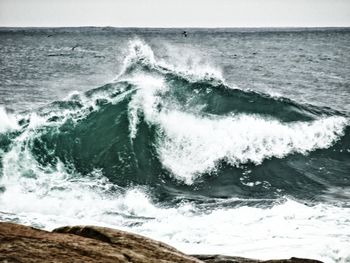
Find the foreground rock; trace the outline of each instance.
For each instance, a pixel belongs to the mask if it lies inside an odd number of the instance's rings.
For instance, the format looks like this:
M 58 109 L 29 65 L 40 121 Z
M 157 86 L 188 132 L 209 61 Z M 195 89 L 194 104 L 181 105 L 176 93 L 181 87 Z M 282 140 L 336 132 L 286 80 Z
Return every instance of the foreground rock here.
M 198 259 L 188 256 L 165 244 L 138 235 L 132 234 L 122 231 L 99 227 L 67 227 L 56 229 L 52 233 L 20 225 L 8 223 L 0 223 L 0 262 L 24 262 L 28 263 L 35 262 L 103 262 L 107 263 L 112 262 L 158 262 L 162 263 L 171 262 L 200 262 Z
M 108 228 L 91 226 L 62 227 L 49 232 L 11 223 L 0 223 L 0 262 L 12 263 L 23 262 L 29 263 L 36 262 L 102 262 L 106 263 L 113 262 L 157 262 L 161 263 L 172 262 L 197 263 L 203 262 L 216 263 L 231 262 L 245 263 L 249 262 L 253 263 L 257 262 L 282 263 L 315 263 L 320 261 L 298 259 L 265 261 L 261 261 L 249 259 L 216 255 L 203 255 L 189 256 L 184 254 L 172 247 L 160 242 L 138 235 L 118 230 Z

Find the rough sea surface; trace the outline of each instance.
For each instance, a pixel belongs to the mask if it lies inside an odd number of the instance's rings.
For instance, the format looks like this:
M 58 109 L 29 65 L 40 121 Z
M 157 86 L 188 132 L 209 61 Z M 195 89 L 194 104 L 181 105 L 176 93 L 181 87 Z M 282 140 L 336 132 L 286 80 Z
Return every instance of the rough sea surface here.
M 21 223 L 49 230 L 62 225 L 88 224 L 108 226 L 141 234 L 166 242 L 187 253 L 216 253 L 265 259 L 296 256 L 318 259 L 328 262 L 350 262 L 350 29 L 187 29 L 188 37 L 183 37 L 181 29 L 130 29 L 96 28 L 27 29 L 3 28 L 0 32 L 0 220 Z

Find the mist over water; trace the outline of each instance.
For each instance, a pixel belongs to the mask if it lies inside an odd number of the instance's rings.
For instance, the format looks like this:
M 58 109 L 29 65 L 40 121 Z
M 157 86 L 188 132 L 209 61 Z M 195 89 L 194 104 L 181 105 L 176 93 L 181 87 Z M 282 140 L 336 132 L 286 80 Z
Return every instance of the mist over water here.
M 63 225 L 84 224 L 104 225 L 139 233 L 168 243 L 187 253 L 217 253 L 259 258 L 307 257 L 332 262 L 346 262 L 350 260 L 348 245 L 350 241 L 350 188 L 349 55 L 350 32 L 346 30 L 324 31 L 194 31 L 185 39 L 177 30 L 94 30 L 44 29 L 35 31 L 0 31 L 1 58 L 7 66 L 1 69 L 0 104 L 0 219 L 48 229 Z

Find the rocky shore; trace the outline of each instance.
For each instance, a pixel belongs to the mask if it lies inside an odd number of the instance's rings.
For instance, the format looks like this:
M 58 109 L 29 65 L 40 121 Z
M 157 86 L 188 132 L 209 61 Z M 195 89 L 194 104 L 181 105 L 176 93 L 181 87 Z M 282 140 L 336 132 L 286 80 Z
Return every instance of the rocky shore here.
M 212 263 L 255 263 L 259 262 L 272 263 L 321 263 L 316 260 L 295 258 L 276 260 L 269 260 L 265 261 L 238 257 L 232 257 L 220 255 L 187 255 L 166 244 L 143 236 L 109 228 L 90 226 L 84 226 L 62 227 L 49 232 L 26 226 L 10 223 L 0 222 L 0 263 L 14 263 L 53 262 L 82 262 L 86 263 L 95 262 L 102 262 L 106 263 L 113 262 L 131 262 L 135 263 L 142 262 L 147 262 L 168 263 L 172 262 L 195 263 L 205 262 Z

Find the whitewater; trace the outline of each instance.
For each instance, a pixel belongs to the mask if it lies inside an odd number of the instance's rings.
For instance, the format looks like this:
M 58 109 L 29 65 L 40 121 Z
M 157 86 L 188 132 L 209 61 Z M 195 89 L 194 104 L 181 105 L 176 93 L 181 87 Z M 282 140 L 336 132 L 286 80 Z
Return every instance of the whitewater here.
M 98 86 L 83 90 L 68 89 L 65 95 L 28 109 L 16 110 L 14 104 L 4 102 L 0 108 L 0 220 L 14 222 L 51 230 L 59 226 L 88 224 L 106 226 L 134 232 L 165 242 L 187 253 L 195 254 L 216 253 L 263 259 L 296 257 L 313 258 L 328 262 L 350 262 L 350 207 L 349 203 L 350 175 L 350 116 L 344 104 L 335 106 L 322 104 L 322 100 L 314 102 L 298 100 L 281 90 L 276 94 L 268 89 L 251 89 L 236 85 L 219 67 L 196 61 L 198 54 L 191 48 L 192 59 L 189 63 L 176 60 L 176 44 L 167 44 L 167 56 L 157 56 L 158 50 L 144 39 L 133 36 L 125 43 L 116 76 Z M 57 53 L 58 59 L 68 59 L 58 55 L 69 50 L 64 49 Z M 89 53 L 82 49 L 78 55 Z

